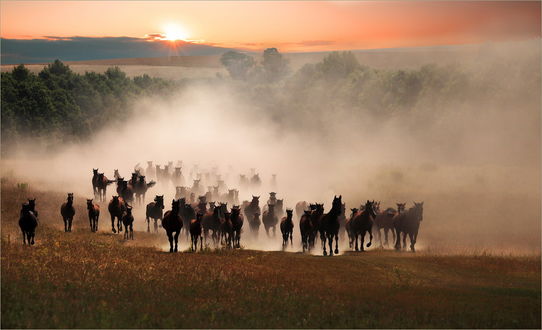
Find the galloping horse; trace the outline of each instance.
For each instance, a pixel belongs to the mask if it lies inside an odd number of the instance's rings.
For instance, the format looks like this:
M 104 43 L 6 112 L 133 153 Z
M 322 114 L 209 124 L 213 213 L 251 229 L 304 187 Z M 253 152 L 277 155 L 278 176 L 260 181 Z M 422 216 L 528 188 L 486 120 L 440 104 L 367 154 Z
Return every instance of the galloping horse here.
M 287 216 L 283 217 L 281 220 L 280 224 L 280 228 L 283 238 L 283 247 L 287 245 L 288 241 L 289 238 L 291 245 L 293 245 L 293 228 L 294 226 L 292 218 L 293 214 L 293 210 L 287 208 L 286 212 Z
M 122 216 L 123 216 L 126 209 L 125 203 L 122 197 L 116 196 L 112 196 L 112 200 L 110 202 L 108 206 L 108 210 L 110 214 L 111 218 L 112 232 L 114 233 L 118 232 L 115 230 L 114 221 L 116 217 L 117 219 L 117 228 L 120 233 L 122 230 Z
M 355 240 L 355 251 L 359 251 L 358 244 L 358 238 L 361 238 L 361 251 L 364 251 L 364 238 L 366 233 L 369 233 L 370 237 L 370 241 L 367 245 L 367 247 L 370 247 L 372 243 L 372 237 L 373 239 L 372 230 L 373 223 L 376 215 L 374 208 L 374 201 L 372 202 L 367 200 L 367 201 L 362 211 L 358 211 L 352 220 L 350 224 L 350 229 L 353 236 Z
M 323 215 L 320 221 L 320 227 L 319 227 L 323 250 L 323 256 L 327 255 L 326 248 L 326 239 L 329 244 L 329 253 L 331 257 L 333 254 L 332 246 L 333 244 L 333 239 L 335 239 L 335 254 L 339 254 L 338 246 L 338 242 L 339 238 L 338 236 L 340 224 L 338 219 L 341 211 L 342 201 L 342 195 L 338 196 L 340 197 L 334 196 L 331 210 L 327 213 Z
M 401 248 L 400 241 L 400 234 L 403 233 L 403 248 L 406 248 L 406 236 L 408 233 L 410 240 L 410 248 L 412 252 L 415 252 L 415 244 L 417 239 L 420 223 L 423 219 L 423 206 L 424 202 L 418 203 L 414 202 L 414 206 L 405 212 L 397 215 L 394 222 L 394 227 L 396 231 L 396 240 L 395 249 L 398 250 Z
M 23 244 L 26 244 L 26 240 L 30 246 L 34 244 L 35 231 L 37 226 L 38 226 L 38 222 L 37 218 L 31 210 L 28 203 L 24 203 L 20 212 L 19 225 L 23 235 Z
M 75 214 L 75 209 L 73 205 L 73 193 L 68 193 L 67 201 L 61 205 L 61 207 L 60 212 L 64 222 L 65 228 L 65 232 L 71 232 L 71 230 L 73 218 Z
M 172 209 L 166 212 L 162 220 L 162 226 L 166 231 L 170 245 L 170 252 L 178 252 L 178 237 L 183 226 L 182 218 L 179 215 L 179 202 L 172 199 Z M 173 240 L 175 244 L 173 246 Z
M 98 230 L 98 223 L 100 212 L 100 206 L 97 204 L 93 203 L 93 199 L 87 199 L 87 207 L 91 232 L 97 232 Z
M 150 232 L 150 219 L 152 218 L 154 221 L 154 231 L 157 232 L 158 230 L 158 225 L 157 220 L 162 220 L 163 215 L 164 203 L 164 195 L 156 195 L 154 201 L 146 205 L 146 211 L 147 232 Z

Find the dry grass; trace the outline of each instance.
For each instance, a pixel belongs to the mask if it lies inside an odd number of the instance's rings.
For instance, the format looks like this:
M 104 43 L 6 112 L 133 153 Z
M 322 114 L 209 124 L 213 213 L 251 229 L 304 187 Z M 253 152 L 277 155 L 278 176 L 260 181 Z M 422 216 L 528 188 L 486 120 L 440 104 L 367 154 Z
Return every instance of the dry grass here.
M 152 247 L 164 241 L 166 237 L 137 232 L 135 242 L 124 243 L 122 237 L 103 232 L 90 234 L 83 209 L 78 207 L 74 233 L 60 231 L 59 206 L 65 195 L 50 192 L 22 191 L 12 182 L 2 182 L 2 241 L 1 276 L 2 328 L 177 328 L 181 327 L 272 328 L 322 327 L 327 328 L 412 328 L 541 328 L 540 256 L 500 257 L 487 255 L 443 256 L 375 251 L 366 253 L 350 253 L 337 257 L 316 257 L 297 253 L 215 250 L 202 253 L 185 253 L 169 254 Z M 20 203 L 28 196 L 37 196 L 41 222 L 35 247 L 23 246 L 16 225 Z M 82 199 L 75 203 L 83 206 Z

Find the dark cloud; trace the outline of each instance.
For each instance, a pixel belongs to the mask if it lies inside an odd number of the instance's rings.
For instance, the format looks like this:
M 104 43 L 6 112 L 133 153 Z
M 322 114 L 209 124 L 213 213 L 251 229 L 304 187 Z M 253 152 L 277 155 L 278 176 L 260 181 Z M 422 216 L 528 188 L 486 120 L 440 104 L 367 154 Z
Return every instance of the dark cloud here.
M 66 61 L 97 60 L 101 59 L 155 57 L 178 55 L 215 55 L 223 53 L 229 49 L 204 44 L 179 41 L 175 42 L 175 48 L 170 42 L 162 41 L 152 41 L 159 37 L 154 35 L 147 38 L 117 37 L 67 37 L 47 36 L 42 39 L 0 39 L 1 53 L 1 64 L 36 63 L 50 62 L 55 59 Z

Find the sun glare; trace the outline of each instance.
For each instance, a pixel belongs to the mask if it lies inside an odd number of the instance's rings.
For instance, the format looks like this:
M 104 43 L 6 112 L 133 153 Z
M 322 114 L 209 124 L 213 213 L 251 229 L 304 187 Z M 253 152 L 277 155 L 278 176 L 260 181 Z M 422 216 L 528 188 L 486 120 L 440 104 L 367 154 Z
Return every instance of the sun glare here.
M 185 29 L 178 25 L 174 24 L 169 24 L 164 27 L 164 30 L 165 40 L 172 41 L 185 40 L 189 37 L 187 32 Z

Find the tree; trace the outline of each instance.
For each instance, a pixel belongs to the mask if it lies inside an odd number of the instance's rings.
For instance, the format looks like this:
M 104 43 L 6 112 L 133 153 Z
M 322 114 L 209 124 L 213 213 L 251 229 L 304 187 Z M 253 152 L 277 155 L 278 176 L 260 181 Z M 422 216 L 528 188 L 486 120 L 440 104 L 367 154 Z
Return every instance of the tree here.
M 242 80 L 246 79 L 250 72 L 254 67 L 255 63 L 254 59 L 250 56 L 245 54 L 234 51 L 228 51 L 221 56 L 221 62 L 226 69 L 229 73 L 232 79 Z
M 265 73 L 265 75 L 268 81 L 275 81 L 280 79 L 284 77 L 289 72 L 288 62 L 276 48 L 268 48 L 264 50 L 263 57 L 263 66 Z

